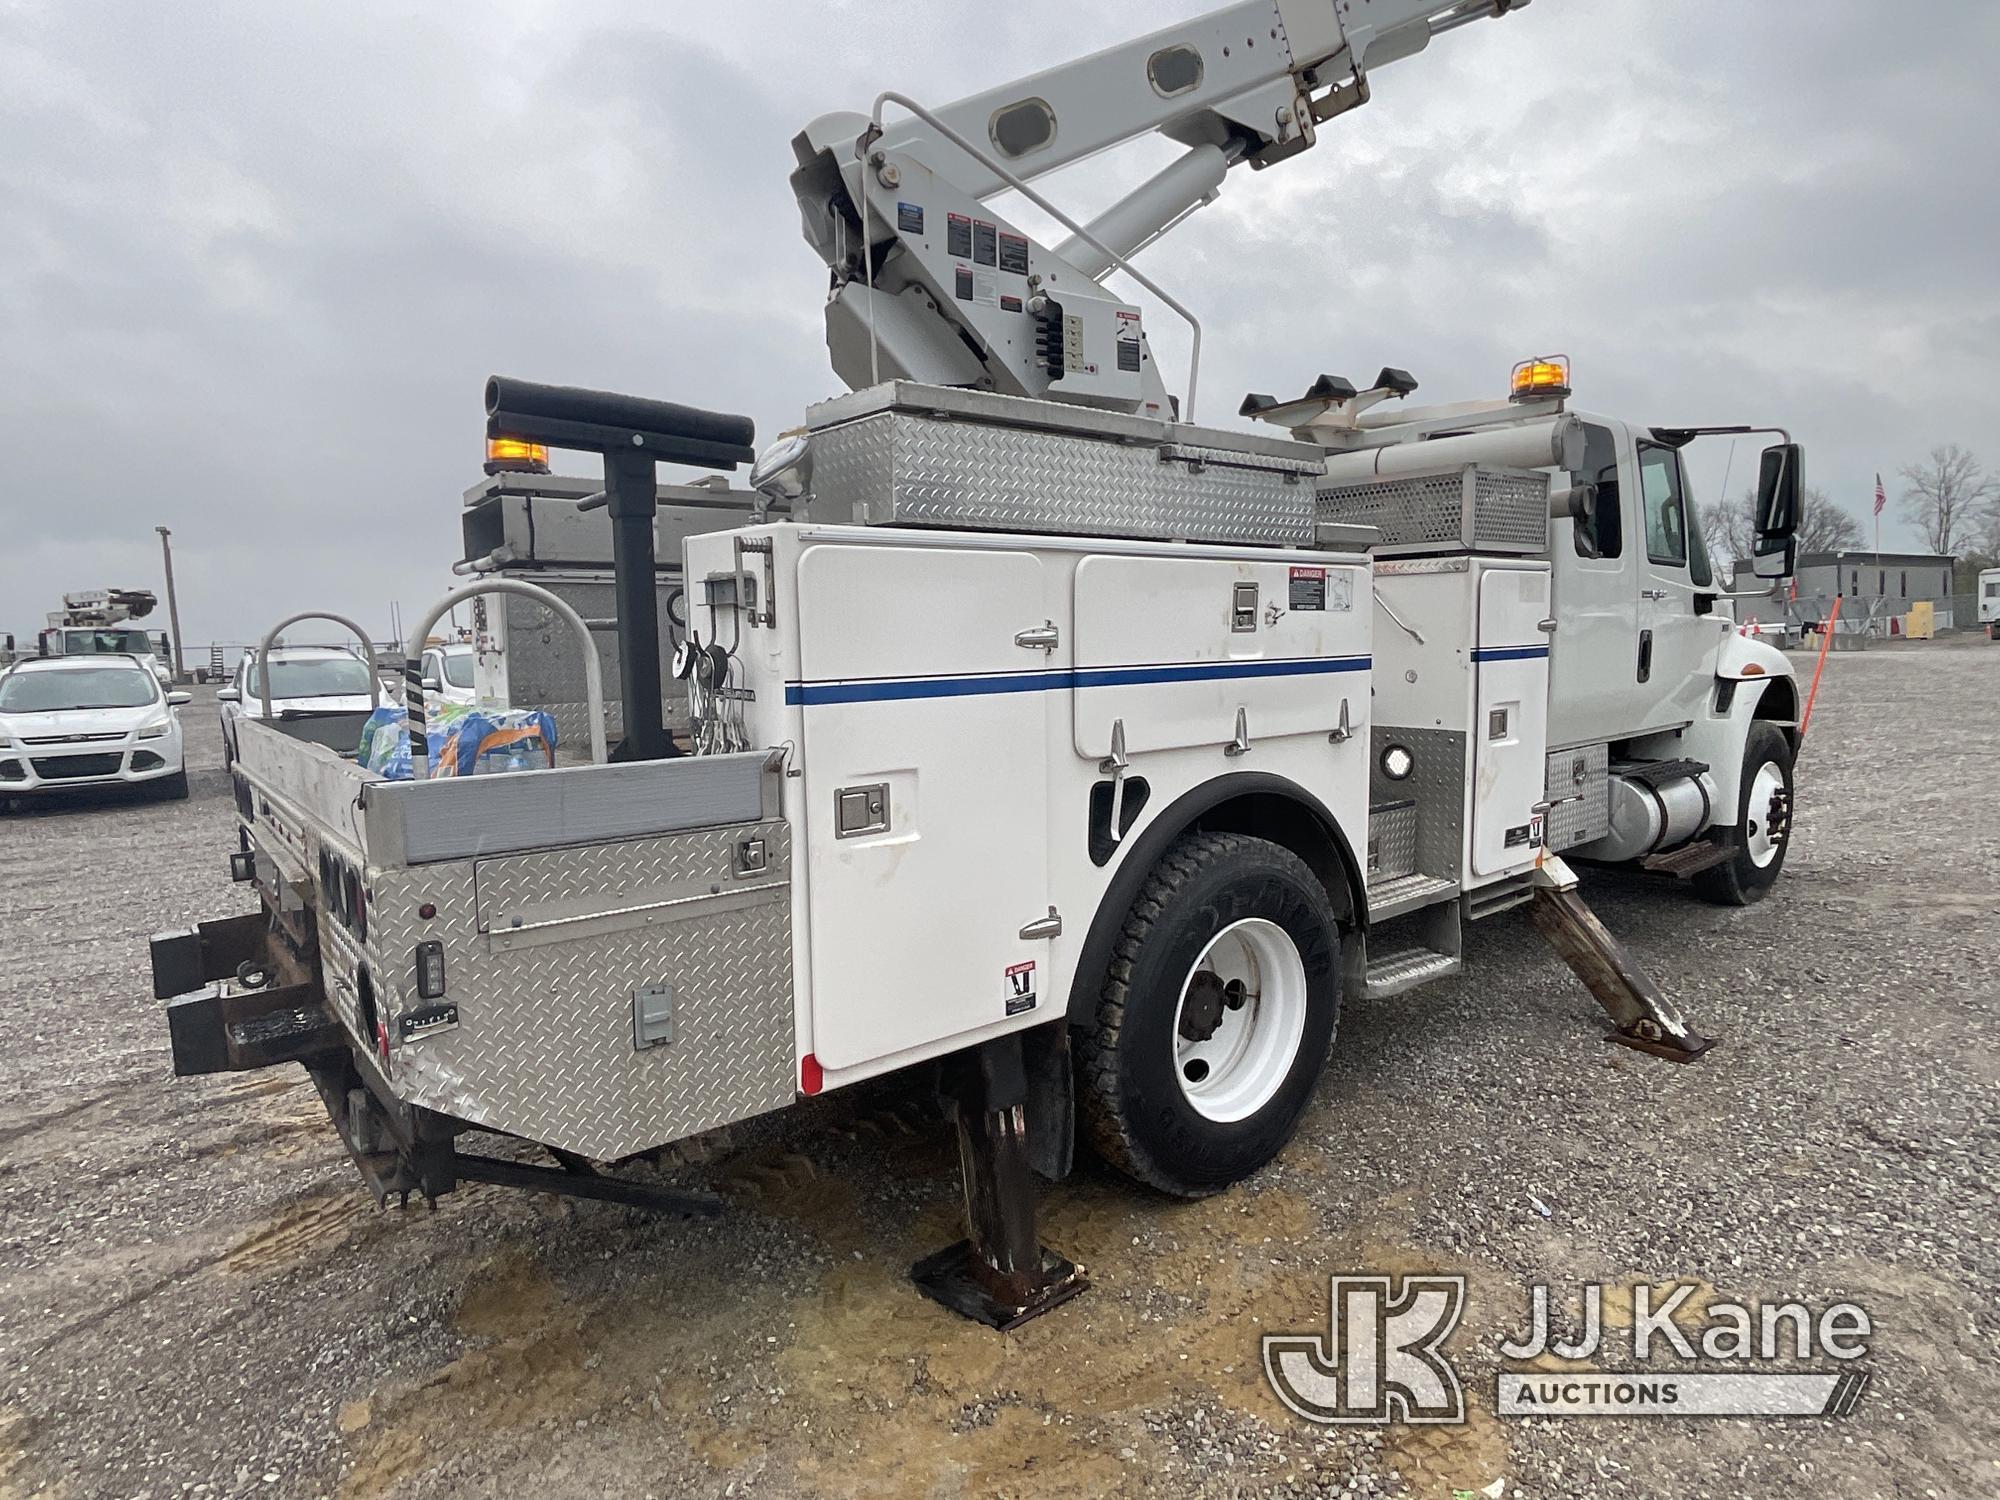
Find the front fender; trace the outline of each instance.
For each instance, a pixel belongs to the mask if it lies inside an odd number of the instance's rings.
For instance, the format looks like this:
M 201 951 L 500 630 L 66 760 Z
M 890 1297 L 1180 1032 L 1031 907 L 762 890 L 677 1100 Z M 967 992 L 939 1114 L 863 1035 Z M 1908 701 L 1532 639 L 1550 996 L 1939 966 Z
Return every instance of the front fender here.
M 1740 680 L 1794 676 L 1791 663 L 1782 651 L 1760 640 L 1732 630 L 1724 639 L 1718 651 L 1715 675 L 1724 680 Z

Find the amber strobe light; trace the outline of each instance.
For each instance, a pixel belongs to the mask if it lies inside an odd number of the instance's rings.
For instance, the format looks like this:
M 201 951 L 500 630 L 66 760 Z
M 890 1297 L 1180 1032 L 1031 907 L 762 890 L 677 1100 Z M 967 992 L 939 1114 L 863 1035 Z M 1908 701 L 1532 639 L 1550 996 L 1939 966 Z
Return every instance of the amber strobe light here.
M 1568 356 L 1552 355 L 1522 361 L 1513 368 L 1511 383 L 1511 399 L 1518 401 L 1534 400 L 1549 397 L 1566 397 L 1572 394 L 1570 380 L 1570 362 Z
M 545 445 L 505 436 L 487 438 L 485 472 L 490 475 L 501 472 L 522 472 L 544 474 L 549 473 L 548 450 Z

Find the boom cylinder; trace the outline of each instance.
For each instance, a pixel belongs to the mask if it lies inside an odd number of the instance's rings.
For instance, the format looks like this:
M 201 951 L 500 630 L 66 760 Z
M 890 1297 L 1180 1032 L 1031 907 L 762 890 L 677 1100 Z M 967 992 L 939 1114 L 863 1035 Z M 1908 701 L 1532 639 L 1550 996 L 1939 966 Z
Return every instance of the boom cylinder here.
M 1327 478 L 1340 483 L 1364 483 L 1370 480 L 1436 472 L 1474 463 L 1524 469 L 1558 468 L 1575 469 L 1582 463 L 1583 431 L 1581 420 L 1572 415 L 1564 415 L 1514 428 L 1474 433 L 1428 441 L 1393 444 L 1379 448 L 1331 456 L 1326 462 Z

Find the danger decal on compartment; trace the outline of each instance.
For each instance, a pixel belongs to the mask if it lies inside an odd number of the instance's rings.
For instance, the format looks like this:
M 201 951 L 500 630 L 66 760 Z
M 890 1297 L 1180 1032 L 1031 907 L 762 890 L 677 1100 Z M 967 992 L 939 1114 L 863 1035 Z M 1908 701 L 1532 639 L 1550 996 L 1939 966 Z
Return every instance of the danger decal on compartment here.
M 1008 966 L 1004 972 L 1005 1015 L 1010 1017 L 1024 1013 L 1035 1008 L 1037 1001 L 1036 964 L 1033 960 Z
M 1290 569 L 1289 609 L 1293 611 L 1325 611 L 1327 604 L 1327 568 L 1314 566 L 1295 566 Z

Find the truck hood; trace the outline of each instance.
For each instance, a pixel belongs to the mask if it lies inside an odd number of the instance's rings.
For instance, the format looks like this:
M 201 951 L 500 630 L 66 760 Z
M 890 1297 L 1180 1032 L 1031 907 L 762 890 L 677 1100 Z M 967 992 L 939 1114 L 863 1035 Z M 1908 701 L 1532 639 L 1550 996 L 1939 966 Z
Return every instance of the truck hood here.
M 83 709 L 29 713 L 0 713 L 0 734 L 15 739 L 66 737 L 109 734 L 128 735 L 144 724 L 155 721 L 167 712 L 163 705 L 153 704 L 130 708 Z
M 279 717 L 340 713 L 368 712 L 372 706 L 366 694 L 339 696 L 299 698 L 274 697 L 272 701 L 273 715 Z M 253 717 L 263 718 L 262 700 L 252 692 L 243 705 L 246 713 Z M 382 702 L 392 704 L 393 700 L 385 692 Z

